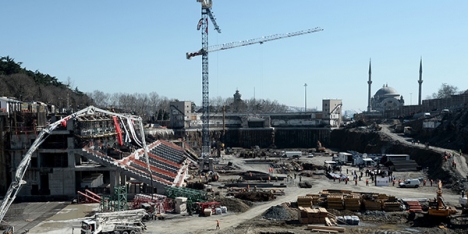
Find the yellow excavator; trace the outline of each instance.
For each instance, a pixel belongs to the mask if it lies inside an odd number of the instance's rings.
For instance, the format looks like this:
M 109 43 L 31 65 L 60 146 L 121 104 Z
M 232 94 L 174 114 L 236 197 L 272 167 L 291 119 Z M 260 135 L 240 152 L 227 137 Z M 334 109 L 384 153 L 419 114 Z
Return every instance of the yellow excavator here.
M 444 201 L 442 195 L 442 182 L 439 180 L 438 184 L 437 195 L 436 199 L 432 202 L 430 203 L 434 204 L 429 206 L 428 215 L 432 216 L 443 217 L 447 217 L 457 212 L 455 208 L 453 207 L 447 206 Z

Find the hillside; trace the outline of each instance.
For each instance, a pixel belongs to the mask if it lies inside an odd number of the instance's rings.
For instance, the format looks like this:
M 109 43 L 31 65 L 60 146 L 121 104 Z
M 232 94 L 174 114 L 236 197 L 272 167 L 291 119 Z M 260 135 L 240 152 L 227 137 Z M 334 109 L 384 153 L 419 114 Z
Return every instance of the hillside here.
M 87 95 L 77 89 L 77 87 L 71 90 L 70 84 L 64 84 L 55 77 L 48 74 L 44 74 L 38 71 L 34 72 L 21 67 L 21 62 L 15 62 L 12 58 L 8 57 L 0 57 L 0 96 L 8 97 L 27 102 L 39 101 L 54 105 L 61 108 L 66 106 L 68 101 L 69 106 L 76 109 L 84 106 L 93 105 L 93 101 Z

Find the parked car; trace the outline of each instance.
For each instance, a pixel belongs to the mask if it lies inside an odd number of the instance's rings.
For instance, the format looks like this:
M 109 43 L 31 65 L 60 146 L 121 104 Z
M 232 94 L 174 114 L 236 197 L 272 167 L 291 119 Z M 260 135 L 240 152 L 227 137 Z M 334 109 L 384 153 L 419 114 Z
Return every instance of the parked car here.
M 418 188 L 420 184 L 420 180 L 418 179 L 408 179 L 404 181 L 399 184 L 399 187 L 404 188 Z

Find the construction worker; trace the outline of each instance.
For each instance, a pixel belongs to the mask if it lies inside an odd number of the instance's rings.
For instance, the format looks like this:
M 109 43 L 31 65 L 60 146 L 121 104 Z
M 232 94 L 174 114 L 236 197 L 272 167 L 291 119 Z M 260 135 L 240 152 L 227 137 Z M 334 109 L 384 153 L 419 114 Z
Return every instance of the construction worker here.
M 217 226 L 216 224 L 216 229 L 220 229 L 220 221 L 218 220 L 216 220 Z

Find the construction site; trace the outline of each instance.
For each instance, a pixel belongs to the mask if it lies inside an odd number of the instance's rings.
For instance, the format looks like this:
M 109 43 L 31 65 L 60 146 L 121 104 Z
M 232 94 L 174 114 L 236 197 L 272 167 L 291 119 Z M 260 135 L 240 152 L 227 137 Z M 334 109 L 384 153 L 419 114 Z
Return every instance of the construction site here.
M 244 233 L 309 233 L 313 232 L 376 233 L 384 226 L 388 231 L 402 232 L 463 233 L 468 226 L 468 218 L 465 213 L 466 197 L 464 187 L 468 170 L 465 155 L 450 150 L 418 144 L 403 134 L 395 132 L 393 125 L 380 124 L 377 132 L 373 123 L 367 128 L 351 128 L 331 131 L 327 139 L 337 139 L 337 134 L 360 134 L 360 138 L 377 133 L 380 142 L 373 147 L 380 149 L 387 148 L 387 154 L 373 152 L 361 153 L 359 148 L 330 147 L 320 141 L 309 142 L 310 147 L 299 148 L 227 147 L 223 144 L 215 144 L 210 149 L 208 157 L 200 157 L 200 151 L 166 129 L 155 129 L 143 124 L 138 116 L 110 111 L 91 106 L 69 115 L 48 115 L 37 107 L 35 112 L 16 111 L 4 112 L 2 116 L 3 140 L 11 144 L 1 153 L 5 162 L 17 170 L 2 171 L 10 185 L 2 202 L 2 225 L 5 232 L 26 233 L 201 233 L 211 232 Z M 20 108 L 19 104 L 9 103 L 9 110 Z M 390 144 L 401 149 L 392 151 Z M 221 230 L 215 229 L 218 221 Z
M 382 114 L 372 110 L 370 102 L 370 63 L 369 68 L 369 110 L 355 122 L 344 127 L 341 99 L 322 99 L 322 110 L 287 113 L 210 113 L 208 53 L 319 32 L 324 29 L 317 28 L 212 46 L 208 47 L 208 23 L 212 23 L 217 33 L 222 32 L 211 10 L 213 1 L 196 0 L 201 4 L 201 18 L 196 26 L 202 37 L 202 49 L 186 53 L 186 59 L 201 56 L 202 78 L 202 106 L 200 112 L 192 112 L 192 102 L 174 101 L 170 103 L 170 120 L 166 127 L 144 122 L 141 117 L 127 110 L 89 106 L 79 110 L 68 108 L 56 110 L 54 105 L 40 102 L 24 102 L 0 96 L 0 191 L 2 195 L 0 210 L 1 230 L 5 233 L 79 233 L 83 234 L 196 233 L 269 234 L 298 233 L 465 233 L 468 228 L 467 187 L 468 172 L 467 155 L 453 145 L 437 144 L 448 139 L 465 143 L 462 139 L 451 135 L 449 126 L 439 133 L 435 123 L 455 126 L 449 117 L 462 119 L 468 112 L 466 107 L 453 108 L 451 114 L 442 113 L 405 119 L 386 117 L 398 111 L 393 109 Z M 230 108 L 236 109 L 245 105 L 237 89 Z M 384 101 L 375 105 L 382 106 L 395 94 L 387 85 L 383 90 L 391 90 L 390 94 L 379 91 Z M 435 109 L 420 103 L 417 107 Z

